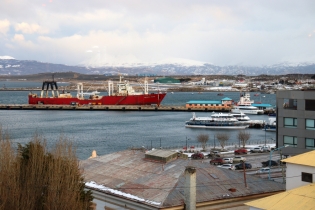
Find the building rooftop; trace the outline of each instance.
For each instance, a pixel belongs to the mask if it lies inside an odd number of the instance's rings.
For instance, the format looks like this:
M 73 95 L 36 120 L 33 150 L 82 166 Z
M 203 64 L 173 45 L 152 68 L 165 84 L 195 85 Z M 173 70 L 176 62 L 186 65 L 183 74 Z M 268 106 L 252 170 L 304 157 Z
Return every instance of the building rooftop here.
M 94 189 L 107 194 L 115 195 L 160 208 L 178 206 L 183 205 L 184 198 L 185 178 L 184 173 L 186 166 L 191 166 L 196 168 L 197 203 L 222 200 L 222 199 L 239 198 L 258 194 L 283 191 L 285 187 L 283 184 L 257 177 L 253 175 L 247 175 L 247 187 L 245 187 L 243 173 L 220 168 L 210 165 L 208 160 L 189 160 L 180 158 L 176 158 L 166 163 L 163 163 L 146 159 L 144 151 L 127 150 L 81 161 L 80 166 L 84 171 L 84 177 L 88 188 Z
M 308 152 L 298 155 L 282 160 L 283 162 L 295 164 L 310 166 L 315 167 L 315 149 L 314 151 Z
M 213 101 L 201 100 L 203 101 L 199 100 L 191 100 L 193 101 L 188 101 L 187 104 L 222 104 L 222 101 Z
M 224 98 L 220 100 L 224 101 L 228 101 L 233 100 L 231 98 L 227 97 Z
M 246 203 L 245 204 L 249 206 L 255 207 L 259 209 L 278 210 L 285 210 L 292 209 L 294 206 L 294 209 L 309 210 L 313 210 L 315 207 L 315 183 L 300 187 L 284 192 L 274 195 L 253 201 Z

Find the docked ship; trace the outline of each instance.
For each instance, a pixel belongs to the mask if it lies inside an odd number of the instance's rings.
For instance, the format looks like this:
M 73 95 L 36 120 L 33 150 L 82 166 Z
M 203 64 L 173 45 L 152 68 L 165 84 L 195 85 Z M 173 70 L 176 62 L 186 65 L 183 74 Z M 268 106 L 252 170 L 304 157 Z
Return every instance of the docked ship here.
M 264 114 L 264 111 L 255 106 L 253 106 L 251 105 L 255 102 L 252 100 L 250 100 L 250 95 L 247 91 L 246 93 L 241 94 L 239 102 L 235 103 L 237 104 L 233 106 L 231 110 L 232 113 L 236 113 L 253 114 Z
M 239 121 L 250 121 L 250 119 L 247 115 L 242 112 L 238 113 L 231 113 L 231 115 L 232 115 Z
M 166 94 L 159 91 L 156 93 L 149 93 L 148 88 L 148 83 L 149 82 L 145 81 L 143 87 L 143 91 L 135 91 L 128 81 L 122 81 L 121 77 L 114 90 L 114 83 L 111 81 L 108 82 L 108 95 L 101 96 L 99 92 L 95 91 L 88 93 L 83 93 L 83 83 L 77 83 L 77 94 L 74 98 L 69 92 L 65 93 L 66 92 L 59 93 L 57 83 L 56 81 L 43 81 L 42 88 L 40 96 L 31 92 L 28 97 L 29 104 L 36 104 L 59 105 L 155 105 L 159 106 Z M 49 91 L 52 91 L 50 96 Z
M 195 113 L 193 113 L 193 117 L 188 121 L 186 121 L 185 126 L 185 127 L 192 128 L 197 128 L 218 129 L 244 129 L 248 127 L 250 126 L 246 124 L 244 124 L 236 119 L 232 114 L 228 113 L 215 113 L 213 114 L 209 117 L 196 117 Z
M 263 130 L 267 131 L 276 132 L 276 127 L 277 129 L 276 122 L 276 118 L 269 118 L 269 122 L 265 124 L 264 128 Z
M 254 114 L 258 115 L 260 114 L 264 114 L 264 111 L 257 108 L 257 107 L 250 105 L 235 105 L 237 106 L 233 106 L 233 108 L 231 110 L 232 113 L 239 113 L 250 114 Z

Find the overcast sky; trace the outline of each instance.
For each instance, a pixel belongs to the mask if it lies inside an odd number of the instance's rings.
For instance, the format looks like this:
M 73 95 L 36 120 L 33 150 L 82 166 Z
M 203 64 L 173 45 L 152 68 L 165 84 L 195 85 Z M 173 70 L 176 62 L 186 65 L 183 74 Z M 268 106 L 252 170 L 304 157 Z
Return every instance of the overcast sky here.
M 0 56 L 8 55 L 20 60 L 36 60 L 44 62 L 59 63 L 72 65 L 91 62 L 95 64 L 99 63 L 130 63 L 137 62 L 152 63 L 175 59 L 185 59 L 210 63 L 221 66 L 228 65 L 270 65 L 282 62 L 310 62 L 315 63 L 315 0 L 309 0 L 215 0 L 74 0 L 0 0 Z

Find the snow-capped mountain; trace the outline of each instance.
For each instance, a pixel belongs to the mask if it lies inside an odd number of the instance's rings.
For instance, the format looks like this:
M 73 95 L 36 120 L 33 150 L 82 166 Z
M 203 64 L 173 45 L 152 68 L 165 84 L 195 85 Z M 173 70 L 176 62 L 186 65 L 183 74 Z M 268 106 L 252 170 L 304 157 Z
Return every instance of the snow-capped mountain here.
M 0 60 L 3 59 L 3 60 L 12 59 L 16 59 L 10 56 L 0 56 Z
M 208 63 L 184 59 L 173 59 L 165 60 L 153 63 L 120 63 L 110 64 L 108 63 L 98 67 L 86 65 L 71 66 L 60 64 L 45 63 L 36 61 L 26 60 L 18 60 L 8 56 L 0 56 L 0 75 L 25 75 L 52 72 L 76 72 L 86 74 L 113 74 L 144 75 L 221 75 L 239 75 L 239 74 L 251 76 L 266 74 L 269 75 L 303 74 L 314 74 L 315 70 L 315 63 L 291 63 L 287 62 L 268 66 L 245 66 L 241 65 L 219 66 Z

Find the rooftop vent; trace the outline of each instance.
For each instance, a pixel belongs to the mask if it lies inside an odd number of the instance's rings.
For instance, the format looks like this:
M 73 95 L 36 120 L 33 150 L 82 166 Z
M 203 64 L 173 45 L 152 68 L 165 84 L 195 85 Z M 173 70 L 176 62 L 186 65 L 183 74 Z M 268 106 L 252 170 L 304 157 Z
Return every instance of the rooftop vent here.
M 145 154 L 145 158 L 149 160 L 165 163 L 166 163 L 172 160 L 177 158 L 178 156 L 177 152 L 173 151 L 165 150 L 153 150 L 151 151 L 150 151 Z

